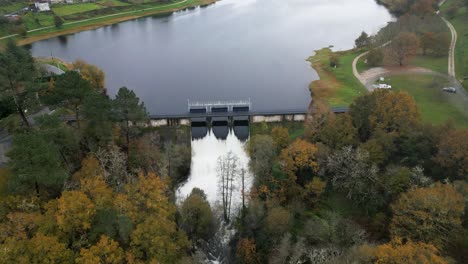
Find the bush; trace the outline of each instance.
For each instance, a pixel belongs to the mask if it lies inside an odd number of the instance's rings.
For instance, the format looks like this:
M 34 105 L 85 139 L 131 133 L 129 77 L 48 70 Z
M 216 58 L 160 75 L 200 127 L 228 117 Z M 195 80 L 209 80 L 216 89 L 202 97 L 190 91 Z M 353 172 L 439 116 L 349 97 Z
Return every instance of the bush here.
M 374 67 L 382 65 L 384 57 L 384 52 L 379 48 L 375 49 L 371 49 L 367 55 L 366 57 L 367 63 L 370 66 Z
M 54 15 L 54 23 L 57 28 L 58 28 L 62 27 L 63 23 L 64 23 L 62 19 L 63 18 L 58 17 L 60 16 Z
M 330 67 L 336 68 L 339 67 L 339 56 L 337 54 L 333 53 L 332 53 L 329 60 L 330 60 L 329 63 Z

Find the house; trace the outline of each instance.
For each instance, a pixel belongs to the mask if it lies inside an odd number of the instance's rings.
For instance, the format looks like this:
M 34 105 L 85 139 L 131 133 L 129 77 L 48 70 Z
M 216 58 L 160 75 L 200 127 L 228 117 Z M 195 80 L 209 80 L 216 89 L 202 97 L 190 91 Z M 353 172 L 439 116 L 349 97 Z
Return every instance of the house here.
M 50 4 L 59 4 L 64 2 L 64 0 L 50 0 Z
M 36 10 L 38 10 L 40 12 L 44 12 L 49 11 L 51 10 L 49 4 L 50 3 L 44 3 L 36 2 L 34 3 Z

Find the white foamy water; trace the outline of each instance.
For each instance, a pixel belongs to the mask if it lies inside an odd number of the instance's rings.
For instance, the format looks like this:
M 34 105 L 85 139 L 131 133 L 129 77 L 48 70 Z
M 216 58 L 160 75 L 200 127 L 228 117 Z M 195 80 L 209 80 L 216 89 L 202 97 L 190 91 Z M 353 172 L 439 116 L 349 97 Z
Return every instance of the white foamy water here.
M 221 197 L 218 187 L 217 162 L 218 158 L 225 155 L 231 150 L 239 159 L 239 168 L 245 168 L 246 176 L 245 186 L 246 192 L 251 189 L 252 177 L 248 170 L 248 164 L 249 158 L 244 149 L 245 143 L 240 141 L 231 130 L 226 140 L 217 139 L 211 131 L 205 138 L 192 140 L 191 146 L 192 148 L 192 158 L 190 175 L 187 181 L 183 186 L 179 188 L 178 192 L 179 202 L 188 196 L 193 188 L 197 187 L 205 191 L 209 202 L 214 206 L 218 204 Z M 236 185 L 238 186 L 233 193 L 232 201 L 232 208 L 237 208 L 241 203 L 241 184 L 239 180 Z

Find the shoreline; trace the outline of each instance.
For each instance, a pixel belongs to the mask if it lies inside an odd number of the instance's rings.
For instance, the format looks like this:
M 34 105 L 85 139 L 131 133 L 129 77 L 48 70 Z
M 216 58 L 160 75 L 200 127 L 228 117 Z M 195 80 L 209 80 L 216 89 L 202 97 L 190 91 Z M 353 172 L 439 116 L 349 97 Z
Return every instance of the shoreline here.
M 80 21 L 73 21 L 64 24 L 63 28 L 56 28 L 55 26 L 36 29 L 31 32 L 32 34 L 25 37 L 12 36 L 11 38 L 16 38 L 17 44 L 21 46 L 31 44 L 35 42 L 55 37 L 72 34 L 95 29 L 131 20 L 156 15 L 169 15 L 175 12 L 197 7 L 206 7 L 215 3 L 220 0 L 198 0 L 192 1 L 187 0 L 172 4 L 173 5 L 182 5 L 177 7 L 169 7 L 163 10 L 153 10 L 143 9 L 131 11 L 93 18 Z M 151 8 L 152 9 L 156 9 L 158 6 Z M 6 40 L 10 38 L 5 38 L 1 40 Z

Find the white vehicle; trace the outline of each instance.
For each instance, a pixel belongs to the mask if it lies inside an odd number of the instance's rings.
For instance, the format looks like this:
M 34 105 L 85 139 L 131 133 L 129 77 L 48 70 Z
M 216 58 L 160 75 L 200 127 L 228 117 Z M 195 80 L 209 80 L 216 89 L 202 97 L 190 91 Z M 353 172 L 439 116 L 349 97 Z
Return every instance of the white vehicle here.
M 442 89 L 444 92 L 452 93 L 456 93 L 456 88 L 452 87 L 446 87 Z
M 376 84 L 372 86 L 376 89 L 391 89 L 392 87 L 391 85 L 385 84 Z

